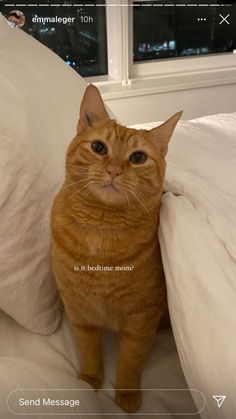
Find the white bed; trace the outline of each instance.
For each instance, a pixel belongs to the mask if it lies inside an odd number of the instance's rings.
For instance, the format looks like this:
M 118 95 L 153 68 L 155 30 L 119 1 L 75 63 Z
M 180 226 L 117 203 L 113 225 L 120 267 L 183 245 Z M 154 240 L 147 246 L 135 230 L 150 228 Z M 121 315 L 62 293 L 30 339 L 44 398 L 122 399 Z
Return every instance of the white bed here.
M 113 403 L 113 389 L 115 381 L 115 367 L 117 347 L 117 339 L 115 335 L 106 333 L 105 338 L 105 381 L 103 387 L 109 391 L 101 390 L 96 394 L 87 384 L 78 380 L 76 376 L 79 365 L 74 344 L 66 318 L 64 318 L 60 329 L 51 336 L 41 336 L 30 332 L 26 330 L 5 314 L 1 312 L 0 321 L 0 363 L 1 419 L 8 419 L 16 417 L 7 407 L 6 400 L 12 390 L 19 389 L 37 389 L 31 392 L 27 391 L 16 392 L 17 397 L 33 398 L 46 397 L 65 398 L 78 398 L 81 403 L 80 407 L 75 409 L 69 408 L 70 413 L 80 412 L 95 413 L 94 417 L 103 418 L 105 413 L 122 414 L 124 418 L 140 416 L 126 414 Z M 144 370 L 142 386 L 147 389 L 186 389 L 187 387 L 180 365 L 174 341 L 170 333 L 162 330 L 157 336 Z M 175 418 L 168 412 L 196 412 L 197 410 L 188 392 L 179 391 L 171 392 L 171 398 L 168 392 L 149 391 L 145 391 L 142 409 L 138 412 L 143 414 L 142 417 L 148 417 L 147 413 L 165 413 L 167 418 Z M 16 412 L 31 413 L 28 406 L 22 410 L 15 404 L 16 400 L 13 393 L 8 400 L 9 408 Z M 63 418 L 67 419 L 71 416 L 64 413 Z M 52 392 L 48 389 L 65 389 Z M 41 407 L 41 412 L 49 412 L 48 408 L 44 411 Z M 55 407 L 49 411 L 55 414 Z M 46 389 L 42 392 L 36 391 L 38 389 Z M 61 408 L 59 413 L 66 412 Z M 38 415 L 40 419 L 46 415 Z M 88 391 L 80 391 L 81 388 Z M 69 389 L 79 389 L 74 391 Z
M 166 277 L 171 318 L 178 354 L 171 332 L 159 331 L 144 370 L 142 385 L 144 390 L 142 410 L 134 415 L 126 415 L 112 402 L 117 345 L 116 337 L 110 333 L 105 335 L 105 376 L 104 389 L 96 393 L 76 378 L 79 363 L 68 323 L 64 317 L 59 329 L 52 334 L 58 324 L 60 312 L 55 288 L 51 276 L 49 253 L 49 218 L 50 204 L 63 177 L 63 165 L 66 148 L 74 133 L 85 82 L 52 53 L 20 30 L 13 31 L 0 15 L 0 36 L 1 40 L 0 59 L 0 171 L 1 177 L 0 204 L 1 231 L 0 250 L 0 387 L 0 419 L 13 419 L 16 411 L 26 417 L 48 417 L 36 408 L 37 416 L 30 415 L 32 410 L 16 407 L 16 396 L 35 399 L 41 395 L 49 397 L 53 394 L 55 398 L 80 398 L 81 405 L 74 410 L 70 408 L 71 413 L 86 413 L 93 417 L 109 417 L 113 414 L 122 414 L 125 418 L 154 416 L 174 418 L 176 413 L 182 418 L 198 417 L 199 410 L 203 419 L 232 419 L 236 406 L 233 392 L 236 387 L 235 319 L 236 315 L 235 263 L 236 165 L 236 114 L 211 116 L 192 121 L 182 121 L 178 127 L 169 148 L 167 176 L 163 201 L 159 234 Z M 214 394 L 225 394 L 227 398 L 219 410 L 213 398 Z M 50 413 L 63 414 L 63 418 L 71 417 L 67 412 L 53 408 Z M 149 129 L 158 123 L 141 125 Z M 192 399 L 187 388 L 191 388 Z M 21 388 L 21 393 L 14 391 Z

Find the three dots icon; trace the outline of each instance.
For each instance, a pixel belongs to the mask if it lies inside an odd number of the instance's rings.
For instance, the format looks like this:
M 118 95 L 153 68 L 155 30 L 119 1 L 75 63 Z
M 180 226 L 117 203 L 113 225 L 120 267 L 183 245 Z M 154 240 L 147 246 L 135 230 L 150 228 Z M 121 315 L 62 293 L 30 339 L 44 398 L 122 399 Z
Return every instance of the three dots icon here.
M 206 21 L 208 19 L 204 17 L 199 18 L 201 17 L 197 18 L 197 21 Z

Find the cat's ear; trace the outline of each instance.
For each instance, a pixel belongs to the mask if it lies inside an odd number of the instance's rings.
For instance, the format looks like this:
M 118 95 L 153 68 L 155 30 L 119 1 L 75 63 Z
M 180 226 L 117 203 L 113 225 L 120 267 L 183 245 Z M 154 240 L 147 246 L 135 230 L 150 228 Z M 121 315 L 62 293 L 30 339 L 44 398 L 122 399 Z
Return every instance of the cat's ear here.
M 149 131 L 150 140 L 154 142 L 158 147 L 160 151 L 163 158 L 165 158 L 166 155 L 168 150 L 168 144 L 175 128 L 183 112 L 182 110 L 174 115 L 165 122 L 159 126 Z
M 99 90 L 93 85 L 91 84 L 87 86 L 84 94 L 80 108 L 80 114 L 78 123 L 77 128 L 77 132 L 78 134 L 88 127 L 93 126 L 96 122 L 109 119 L 109 116 L 107 112 L 101 96 Z

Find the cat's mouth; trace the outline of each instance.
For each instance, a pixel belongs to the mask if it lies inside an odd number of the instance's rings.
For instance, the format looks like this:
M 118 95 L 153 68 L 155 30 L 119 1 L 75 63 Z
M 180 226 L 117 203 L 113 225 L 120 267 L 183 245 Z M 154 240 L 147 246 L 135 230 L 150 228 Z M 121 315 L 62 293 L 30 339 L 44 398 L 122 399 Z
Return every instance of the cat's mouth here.
M 113 180 L 109 180 L 105 181 L 105 179 L 100 185 L 99 189 L 97 191 L 97 195 L 98 199 L 107 205 L 110 206 L 118 206 L 122 205 L 123 207 L 125 201 L 124 199 L 124 195 L 121 189 L 119 184 L 117 185 Z
M 118 188 L 115 186 L 113 182 L 110 182 L 102 186 L 103 189 L 109 192 L 115 192 L 113 191 L 119 192 Z

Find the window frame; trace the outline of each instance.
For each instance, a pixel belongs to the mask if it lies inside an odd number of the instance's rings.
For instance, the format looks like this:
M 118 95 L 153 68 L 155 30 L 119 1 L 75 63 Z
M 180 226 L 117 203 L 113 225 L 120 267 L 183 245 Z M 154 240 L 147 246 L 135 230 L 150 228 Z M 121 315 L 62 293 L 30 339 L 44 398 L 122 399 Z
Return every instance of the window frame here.
M 142 61 L 134 63 L 132 54 L 133 48 L 133 30 L 130 36 L 130 74 L 131 78 L 147 77 L 154 75 L 158 76 L 162 76 L 181 73 L 182 74 L 191 72 L 194 67 L 194 72 L 199 71 L 213 70 L 218 68 L 222 69 L 231 65 L 235 65 L 236 61 L 236 57 L 230 52 L 211 54 L 202 55 L 198 56 L 191 56 L 182 58 L 178 57 L 160 59 L 156 60 Z M 130 7 L 129 14 L 129 24 L 132 31 L 133 19 L 133 7 Z M 171 62 L 171 70 L 168 71 L 167 68 Z M 223 56 L 225 62 L 223 67 L 222 64 L 222 60 Z M 141 0 L 144 2 L 150 0 Z M 131 0 L 130 4 L 134 2 Z
M 120 0 L 117 7 L 117 0 L 106 0 L 107 37 L 108 59 L 108 76 L 89 77 L 85 79 L 89 82 L 95 82 L 107 94 L 109 98 L 117 96 L 121 97 L 121 91 L 125 92 L 125 88 L 130 90 L 138 88 L 139 83 L 146 81 L 150 84 L 150 80 L 153 80 L 153 85 L 158 78 L 158 85 L 153 91 L 163 91 L 160 87 L 161 81 L 168 91 L 186 88 L 201 87 L 224 84 L 236 83 L 236 51 L 229 53 L 211 54 L 204 56 L 199 56 L 179 58 L 169 58 L 148 61 L 144 62 L 133 62 L 133 8 L 132 6 L 133 0 Z M 196 83 L 195 75 L 199 75 Z M 183 77 L 186 81 L 183 85 Z M 170 69 L 167 68 L 171 62 Z M 144 85 L 141 86 L 145 89 Z

